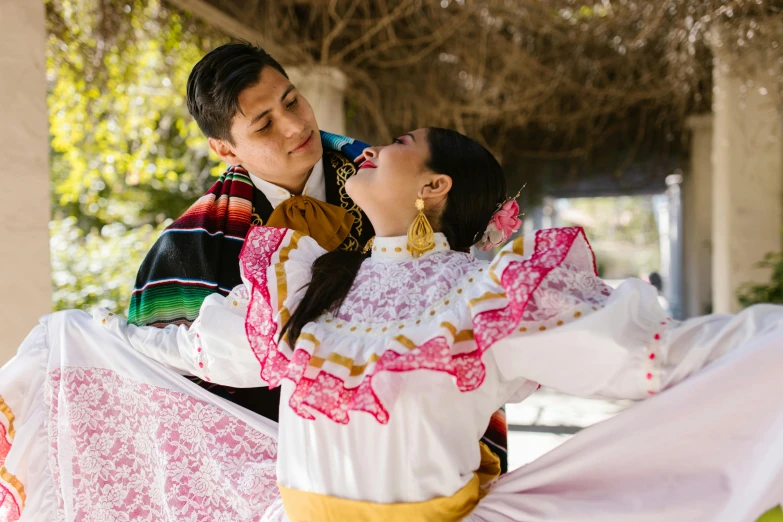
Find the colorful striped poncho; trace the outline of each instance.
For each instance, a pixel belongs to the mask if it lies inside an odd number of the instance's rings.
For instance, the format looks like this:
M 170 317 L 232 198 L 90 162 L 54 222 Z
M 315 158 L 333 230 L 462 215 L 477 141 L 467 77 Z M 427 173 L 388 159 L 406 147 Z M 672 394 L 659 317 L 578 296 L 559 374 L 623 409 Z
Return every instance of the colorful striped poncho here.
M 180 217 L 166 229 L 146 257 L 138 273 L 128 313 L 128 321 L 137 325 L 157 325 L 190 323 L 196 318 L 203 300 L 209 295 L 216 292 L 227 295 L 233 287 L 241 283 L 238 256 L 250 226 L 263 224 L 274 209 L 260 190 L 255 188 L 246 170 L 240 166 L 232 166 L 219 178 L 217 182 Z M 372 226 L 344 192 L 344 182 L 355 170 L 351 160 L 361 154 L 367 144 L 330 133 L 321 132 L 325 156 L 324 174 L 327 187 L 327 202 L 345 207 L 357 217 L 348 247 L 355 248 L 367 241 L 373 235 Z

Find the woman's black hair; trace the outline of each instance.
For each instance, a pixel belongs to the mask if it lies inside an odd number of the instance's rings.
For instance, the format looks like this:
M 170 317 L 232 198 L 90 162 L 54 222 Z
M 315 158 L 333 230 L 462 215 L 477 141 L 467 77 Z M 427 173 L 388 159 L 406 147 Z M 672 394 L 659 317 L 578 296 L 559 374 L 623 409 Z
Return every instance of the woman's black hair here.
M 430 155 L 426 165 L 431 171 L 451 177 L 452 185 L 439 219 L 440 230 L 446 237 L 452 250 L 467 252 L 481 237 L 495 211 L 506 196 L 506 180 L 501 166 L 491 153 L 475 141 L 453 130 L 430 127 L 427 133 Z M 312 276 L 301 302 L 282 329 L 281 337 L 286 334 L 293 344 L 306 324 L 313 321 L 326 311 L 339 309 L 349 292 L 360 267 L 367 256 L 355 251 L 336 250 L 319 257 L 312 266 Z

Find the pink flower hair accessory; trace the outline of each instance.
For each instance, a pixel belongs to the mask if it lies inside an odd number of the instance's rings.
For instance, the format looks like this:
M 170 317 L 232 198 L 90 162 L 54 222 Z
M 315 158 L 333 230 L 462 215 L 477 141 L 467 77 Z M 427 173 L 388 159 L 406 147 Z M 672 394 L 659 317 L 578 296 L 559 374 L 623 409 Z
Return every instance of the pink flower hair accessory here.
M 487 227 L 480 240 L 476 243 L 476 247 L 484 251 L 488 251 L 504 243 L 516 232 L 521 228 L 522 222 L 520 218 L 520 211 L 519 206 L 516 200 L 524 187 L 512 198 L 508 198 L 501 204 L 492 216 Z

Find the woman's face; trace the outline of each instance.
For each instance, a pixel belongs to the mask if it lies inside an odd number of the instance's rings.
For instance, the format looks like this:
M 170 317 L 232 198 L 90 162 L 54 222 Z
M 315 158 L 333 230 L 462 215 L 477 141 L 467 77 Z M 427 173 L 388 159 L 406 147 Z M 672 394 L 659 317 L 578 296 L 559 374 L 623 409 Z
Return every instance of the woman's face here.
M 365 213 L 372 223 L 378 236 L 391 236 L 404 235 L 417 213 L 415 206 L 416 199 L 420 197 L 425 200 L 425 213 L 429 216 L 437 216 L 451 186 L 451 179 L 447 176 L 430 171 L 426 166 L 430 156 L 429 146 L 426 129 L 419 129 L 395 139 L 391 145 L 368 147 L 362 154 L 363 160 L 357 173 L 346 181 L 346 191 L 351 198 Z

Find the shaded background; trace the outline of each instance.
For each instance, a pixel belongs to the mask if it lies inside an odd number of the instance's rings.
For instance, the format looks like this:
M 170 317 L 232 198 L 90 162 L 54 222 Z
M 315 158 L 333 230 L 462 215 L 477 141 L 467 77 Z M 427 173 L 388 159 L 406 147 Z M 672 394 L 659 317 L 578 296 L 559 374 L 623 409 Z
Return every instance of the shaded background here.
M 453 127 L 480 141 L 502 160 L 511 188 L 526 185 L 519 200 L 526 214 L 523 233 L 550 226 L 584 225 L 593 243 L 602 277 L 611 281 L 659 273 L 663 282 L 661 301 L 677 319 L 710 312 L 731 312 L 756 302 L 783 302 L 780 226 L 783 222 L 783 149 L 780 95 L 783 82 L 783 11 L 772 0 L 590 0 L 146 0 L 0 0 L 0 103 L 0 146 L 4 189 L 0 195 L 0 273 L 5 291 L 0 303 L 5 329 L 0 341 L 0 363 L 10 358 L 38 316 L 52 310 L 101 306 L 125 311 L 139 264 L 159 233 L 213 183 L 223 169 L 185 107 L 185 85 L 190 69 L 210 48 L 238 38 L 262 45 L 280 61 L 315 108 L 320 127 L 377 144 L 422 125 Z M 580 428 L 616 412 L 627 404 L 572 400 L 546 390 L 521 406 L 510 407 L 513 463 L 521 464 Z

